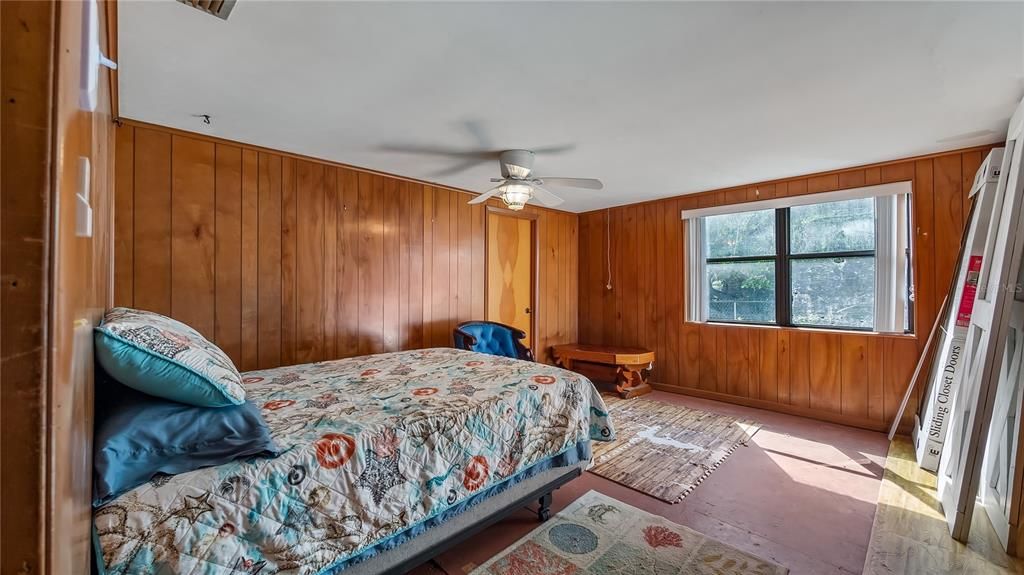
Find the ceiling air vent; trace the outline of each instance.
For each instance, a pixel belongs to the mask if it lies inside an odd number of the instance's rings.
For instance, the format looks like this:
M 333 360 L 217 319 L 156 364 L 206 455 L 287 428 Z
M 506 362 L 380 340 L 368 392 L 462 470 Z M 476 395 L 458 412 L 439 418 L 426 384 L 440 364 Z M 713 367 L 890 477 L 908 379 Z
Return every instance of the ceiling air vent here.
M 227 19 L 237 0 L 177 0 L 182 3 L 188 5 L 225 20 Z

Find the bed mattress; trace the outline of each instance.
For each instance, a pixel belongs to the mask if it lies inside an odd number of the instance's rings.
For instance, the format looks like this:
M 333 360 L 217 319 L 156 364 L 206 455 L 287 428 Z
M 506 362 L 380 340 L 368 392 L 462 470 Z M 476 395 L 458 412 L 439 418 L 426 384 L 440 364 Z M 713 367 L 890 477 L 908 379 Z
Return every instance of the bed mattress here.
M 432 523 L 529 474 L 589 458 L 589 440 L 612 440 L 614 432 L 599 394 L 585 377 L 553 366 L 446 348 L 439 348 L 368 356 L 245 373 L 247 398 L 261 404 L 264 417 L 283 454 L 273 459 L 257 458 L 155 479 L 97 508 L 94 517 L 97 550 L 107 573 L 330 573 L 395 545 Z

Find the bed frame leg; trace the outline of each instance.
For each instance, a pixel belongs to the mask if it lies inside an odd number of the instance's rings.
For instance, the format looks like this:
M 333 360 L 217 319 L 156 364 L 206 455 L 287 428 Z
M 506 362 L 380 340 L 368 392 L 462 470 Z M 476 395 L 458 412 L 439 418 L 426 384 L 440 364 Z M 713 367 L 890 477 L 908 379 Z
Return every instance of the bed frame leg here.
M 539 500 L 539 508 L 537 512 L 538 518 L 541 522 L 547 521 L 550 517 L 550 507 L 552 500 L 552 492 L 547 492 Z

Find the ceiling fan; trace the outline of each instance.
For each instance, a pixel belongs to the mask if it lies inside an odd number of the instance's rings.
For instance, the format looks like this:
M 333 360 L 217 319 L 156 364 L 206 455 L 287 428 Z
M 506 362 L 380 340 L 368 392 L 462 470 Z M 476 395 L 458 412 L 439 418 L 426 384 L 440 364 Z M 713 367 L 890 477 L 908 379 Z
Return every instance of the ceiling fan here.
M 502 178 L 492 178 L 491 181 L 499 185 L 469 201 L 468 204 L 480 204 L 495 196 L 499 197 L 510 210 L 522 210 L 531 199 L 535 199 L 541 204 L 548 207 L 554 207 L 563 203 L 563 199 L 541 186 L 548 185 L 561 186 L 599 190 L 603 188 L 601 180 L 590 178 L 542 177 L 532 175 L 535 152 L 527 150 L 507 150 L 501 152 L 498 158 Z

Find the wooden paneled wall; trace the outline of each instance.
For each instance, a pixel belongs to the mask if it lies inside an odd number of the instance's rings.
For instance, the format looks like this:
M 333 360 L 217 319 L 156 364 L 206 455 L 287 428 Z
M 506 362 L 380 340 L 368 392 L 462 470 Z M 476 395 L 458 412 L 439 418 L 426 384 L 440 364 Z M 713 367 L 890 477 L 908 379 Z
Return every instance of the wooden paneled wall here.
M 152 310 L 183 320 L 225 349 L 242 371 L 388 351 L 452 345 L 452 328 L 461 321 L 484 318 L 485 241 L 483 205 L 470 206 L 468 193 L 321 161 L 129 121 L 116 131 L 118 147 L 115 236 L 115 304 Z M 550 345 L 577 340 L 577 215 L 532 207 L 526 208 L 538 214 L 539 272 L 537 351 L 546 361 Z
M 652 348 L 658 357 L 651 378 L 662 389 L 819 418 L 872 429 L 884 429 L 894 417 L 953 274 L 968 205 L 967 195 L 977 168 L 990 146 L 673 198 L 580 214 L 580 338 L 586 343 L 636 345 Z M 911 181 L 913 186 L 914 268 L 916 291 L 916 335 L 888 335 L 820 330 L 685 323 L 684 318 L 684 224 L 680 218 L 680 210 L 796 195 L 802 195 L 897 181 Z M 609 248 L 612 290 L 606 290 Z

